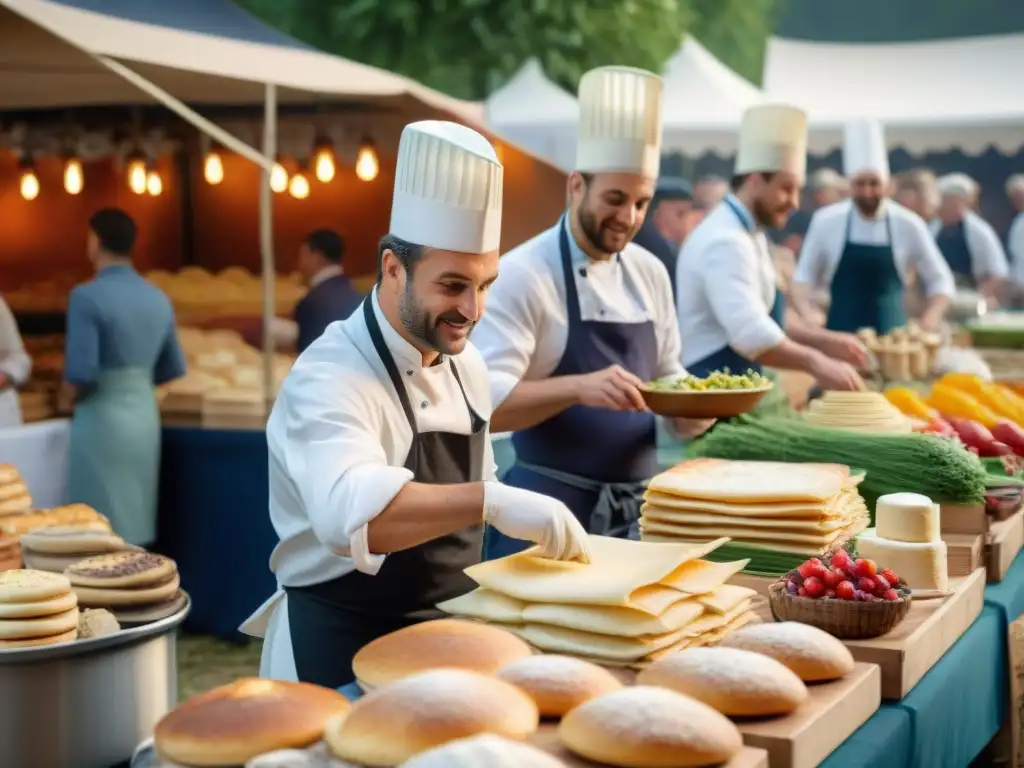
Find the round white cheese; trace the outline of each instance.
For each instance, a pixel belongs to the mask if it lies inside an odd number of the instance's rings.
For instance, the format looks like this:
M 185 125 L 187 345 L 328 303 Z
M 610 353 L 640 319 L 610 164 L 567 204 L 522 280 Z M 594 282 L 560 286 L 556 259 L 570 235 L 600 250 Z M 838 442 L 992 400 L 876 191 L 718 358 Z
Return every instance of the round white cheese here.
M 867 529 L 857 539 L 857 549 L 860 557 L 872 560 L 876 563 L 878 570 L 891 569 L 908 584 L 912 592 L 936 592 L 944 593 L 948 591 L 947 548 L 945 542 L 941 540 L 919 543 L 912 543 L 890 540 L 878 535 L 876 529 Z
M 925 543 L 940 540 L 940 515 L 939 506 L 923 495 L 911 493 L 895 493 L 882 496 L 877 500 L 875 519 L 877 536 L 894 541 L 913 543 Z

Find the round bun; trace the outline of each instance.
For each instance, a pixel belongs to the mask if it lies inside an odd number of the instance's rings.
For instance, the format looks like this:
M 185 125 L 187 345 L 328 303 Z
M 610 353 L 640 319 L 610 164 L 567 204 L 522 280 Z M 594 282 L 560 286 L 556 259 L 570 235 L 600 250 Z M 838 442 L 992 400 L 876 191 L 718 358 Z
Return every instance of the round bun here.
M 773 659 L 756 653 L 736 649 L 715 647 L 685 649 L 662 658 L 640 673 L 637 678 L 637 684 L 663 687 L 689 696 L 728 716 L 767 716 L 789 714 L 809 698 L 806 686 L 791 670 Z
M 776 622 L 748 626 L 727 635 L 720 645 L 756 652 L 772 658 L 789 668 L 804 682 L 830 681 L 843 677 L 854 669 L 855 661 L 850 651 L 840 640 L 818 628 L 798 622 Z
M 534 655 L 513 662 L 502 668 L 495 676 L 524 690 L 535 702 L 542 717 L 561 717 L 577 706 L 597 696 L 622 688 L 622 683 L 607 670 L 593 663 L 572 657 L 555 655 Z
M 510 662 L 532 655 L 532 650 L 528 644 L 505 630 L 479 623 L 447 619 L 441 619 L 411 625 L 376 639 L 359 650 L 354 656 L 352 665 L 355 676 L 364 690 L 369 690 L 423 671 L 440 668 L 458 668 L 491 675 Z
M 351 705 L 341 693 L 315 685 L 245 677 L 232 683 L 215 688 L 191 698 L 163 717 L 154 729 L 154 746 L 163 760 L 183 765 L 198 766 L 241 765 L 253 757 L 275 750 L 307 746 L 321 738 L 325 722 L 331 717 L 346 713 Z
M 479 768 L 483 766 L 490 768 L 567 768 L 562 761 L 537 748 L 524 743 L 491 734 L 484 734 L 454 741 L 419 754 L 401 765 L 401 768 Z
M 337 717 L 328 722 L 324 735 L 331 752 L 338 758 L 361 765 L 396 766 L 421 752 L 454 740 L 484 733 L 493 733 L 515 739 L 524 739 L 538 729 L 539 717 L 537 707 L 527 694 L 506 682 L 474 672 L 458 669 L 437 669 L 408 677 L 372 692 L 355 702 L 347 716 Z
M 588 701 L 567 714 L 560 723 L 558 733 L 563 744 L 571 751 L 594 762 L 625 768 L 684 768 L 725 764 L 743 749 L 742 738 L 736 726 L 720 713 L 691 698 L 667 689 L 633 685 Z

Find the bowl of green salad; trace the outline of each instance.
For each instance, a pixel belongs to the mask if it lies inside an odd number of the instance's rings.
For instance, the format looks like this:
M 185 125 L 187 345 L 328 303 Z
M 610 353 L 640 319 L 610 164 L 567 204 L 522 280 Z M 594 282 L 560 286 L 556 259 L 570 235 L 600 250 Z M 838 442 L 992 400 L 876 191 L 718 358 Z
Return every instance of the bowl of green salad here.
M 750 370 L 742 374 L 733 374 L 726 369 L 712 372 L 702 379 L 691 375 L 665 378 L 649 382 L 641 388 L 641 393 L 648 408 L 658 415 L 677 418 L 719 419 L 737 416 L 753 410 L 774 385 L 770 379 L 758 372 Z

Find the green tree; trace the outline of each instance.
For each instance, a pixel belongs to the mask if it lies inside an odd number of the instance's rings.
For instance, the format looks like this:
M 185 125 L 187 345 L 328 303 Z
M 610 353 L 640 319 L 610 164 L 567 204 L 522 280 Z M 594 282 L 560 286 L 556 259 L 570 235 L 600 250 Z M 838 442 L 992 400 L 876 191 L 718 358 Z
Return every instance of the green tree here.
M 755 84 L 761 84 L 766 42 L 773 32 L 787 4 L 787 0 L 689 0 L 694 19 L 690 33 L 718 58 L 739 74 Z
M 241 4 L 277 28 L 316 47 L 359 61 L 400 73 L 452 95 L 470 99 L 482 99 L 529 58 L 538 58 L 548 75 L 572 92 L 584 71 L 603 64 L 629 65 L 659 71 L 690 29 L 706 30 L 713 52 L 725 51 L 743 64 L 745 72 L 753 71 L 754 55 L 748 50 L 763 47 L 763 39 L 736 44 L 741 35 L 730 28 L 734 22 L 747 34 L 764 35 L 772 0 L 515 0 L 240 0 Z

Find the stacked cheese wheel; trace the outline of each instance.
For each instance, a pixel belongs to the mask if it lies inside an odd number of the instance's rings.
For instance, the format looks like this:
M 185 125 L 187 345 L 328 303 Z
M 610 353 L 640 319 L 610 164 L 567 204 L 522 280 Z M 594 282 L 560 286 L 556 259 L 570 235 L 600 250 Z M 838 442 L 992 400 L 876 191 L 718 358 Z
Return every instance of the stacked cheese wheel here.
M 888 401 L 883 394 L 874 392 L 844 392 L 828 391 L 820 398 L 812 401 L 807 408 L 805 419 L 816 426 L 865 432 L 889 434 L 908 434 L 912 431 L 913 423 Z
M 134 625 L 152 622 L 172 615 L 185 606 L 187 599 L 179 588 L 180 581 L 174 561 L 163 556 L 143 551 L 128 551 L 101 555 L 79 561 L 66 568 L 65 574 L 72 584 L 81 605 L 92 608 L 107 608 L 122 625 Z
M 74 641 L 77 637 L 79 614 L 76 597 L 67 578 L 58 574 L 20 569 L 0 573 L 0 649 L 32 647 Z

